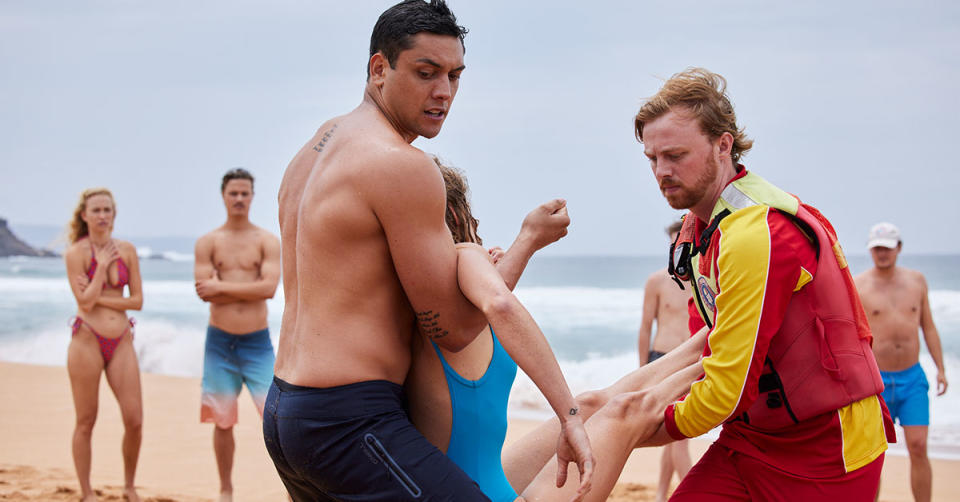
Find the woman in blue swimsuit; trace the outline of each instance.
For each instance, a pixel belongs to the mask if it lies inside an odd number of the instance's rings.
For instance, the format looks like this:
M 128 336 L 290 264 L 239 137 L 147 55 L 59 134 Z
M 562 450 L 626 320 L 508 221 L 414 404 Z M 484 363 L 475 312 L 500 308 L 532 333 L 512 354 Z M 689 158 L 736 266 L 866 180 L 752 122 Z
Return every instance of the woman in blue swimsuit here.
M 525 325 L 502 323 L 488 315 L 490 326 L 469 345 L 457 353 L 447 351 L 420 337 L 414 337 L 414 361 L 406 383 L 412 421 L 425 437 L 458 464 L 494 502 L 511 502 L 515 500 L 576 500 L 577 483 L 571 482 L 560 488 L 557 464 L 550 461 L 555 451 L 560 422 L 555 417 L 503 450 L 507 424 L 507 403 L 517 366 L 497 338 L 510 335 L 517 329 L 539 330 L 531 317 Z M 612 489 L 632 449 L 655 432 L 662 421 L 662 412 L 666 405 L 682 396 L 702 371 L 698 360 L 706 337 L 700 334 L 659 360 L 634 371 L 606 389 L 582 394 L 577 401 L 597 461 L 590 491 L 584 500 L 605 500 Z M 504 254 L 496 249 L 488 255 L 482 249 L 466 195 L 466 182 L 458 172 L 439 163 L 448 191 L 447 223 L 459 248 L 458 272 L 461 289 L 472 302 L 479 303 L 492 296 L 510 293 L 496 269 L 496 263 Z
M 125 429 L 122 446 L 124 465 L 124 499 L 138 501 L 134 481 L 141 440 L 142 420 L 142 404 L 139 369 L 133 345 L 132 318 L 127 317 L 126 310 L 140 310 L 143 301 L 140 271 L 135 247 L 128 242 L 112 239 L 116 207 L 112 194 L 105 188 L 87 189 L 82 193 L 69 228 L 69 245 L 64 254 L 68 279 L 78 305 L 77 313 L 71 323 L 72 337 L 68 350 L 67 363 L 76 413 L 76 421 L 72 443 L 73 456 L 84 502 L 97 499 L 90 482 L 92 430 L 97 416 L 101 373 L 105 376 L 118 401 Z M 125 287 L 130 294 L 124 297 Z

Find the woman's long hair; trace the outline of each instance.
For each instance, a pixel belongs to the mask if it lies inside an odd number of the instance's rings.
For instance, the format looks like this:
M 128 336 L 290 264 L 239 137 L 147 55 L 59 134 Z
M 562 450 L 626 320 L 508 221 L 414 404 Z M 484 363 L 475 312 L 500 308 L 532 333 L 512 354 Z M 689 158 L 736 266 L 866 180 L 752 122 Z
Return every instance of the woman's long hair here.
M 99 187 L 97 188 L 90 188 L 81 192 L 79 201 L 73 213 L 73 217 L 68 226 L 68 241 L 72 244 L 89 235 L 89 229 L 86 222 L 80 217 L 86 208 L 86 202 L 90 197 L 98 195 L 105 195 L 110 197 L 113 206 L 114 216 L 116 215 L 116 204 L 112 193 L 106 188 Z

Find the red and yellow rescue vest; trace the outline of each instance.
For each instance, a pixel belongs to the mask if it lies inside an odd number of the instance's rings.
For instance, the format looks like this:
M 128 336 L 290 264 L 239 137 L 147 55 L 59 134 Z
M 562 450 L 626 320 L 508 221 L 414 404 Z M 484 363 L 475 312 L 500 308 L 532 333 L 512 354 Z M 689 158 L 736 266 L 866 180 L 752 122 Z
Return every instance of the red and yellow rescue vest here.
M 809 239 L 817 252 L 817 267 L 813 279 L 792 295 L 780 328 L 772 338 L 759 384 L 759 396 L 749 409 L 730 420 L 742 420 L 760 430 L 776 430 L 842 407 L 883 391 L 883 385 L 871 347 L 872 337 L 866 318 L 834 229 L 819 211 L 750 172 L 725 187 L 713 211 L 711 223 L 702 233 L 699 248 L 694 239 L 696 217 L 688 213 L 671 258 L 674 263 L 682 253 L 686 262 L 678 264 L 684 279 L 689 281 L 697 309 L 707 326 L 713 328 L 716 316 L 712 292 L 719 291 L 709 244 L 710 236 L 725 216 L 750 206 L 766 205 L 788 215 Z M 684 248 L 693 252 L 680 253 Z

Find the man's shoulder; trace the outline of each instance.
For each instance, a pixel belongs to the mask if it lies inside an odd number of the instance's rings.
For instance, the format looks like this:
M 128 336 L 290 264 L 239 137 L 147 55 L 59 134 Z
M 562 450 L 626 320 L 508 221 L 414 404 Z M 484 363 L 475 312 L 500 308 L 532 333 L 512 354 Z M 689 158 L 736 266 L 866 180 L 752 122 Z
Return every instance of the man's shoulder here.
M 256 225 L 253 225 L 257 235 L 258 239 L 260 239 L 262 243 L 275 243 L 279 244 L 280 240 L 274 233 L 267 229 Z
M 646 280 L 646 284 L 651 287 L 655 287 L 657 289 L 661 289 L 666 283 L 671 282 L 670 277 L 666 268 L 664 268 L 651 273 Z
M 903 279 L 908 281 L 913 284 L 924 285 L 926 284 L 926 279 L 923 273 L 918 270 L 911 269 L 897 266 L 897 271 Z
M 212 250 L 216 243 L 217 237 L 223 230 L 219 227 L 199 237 L 195 243 L 195 253 L 202 250 Z

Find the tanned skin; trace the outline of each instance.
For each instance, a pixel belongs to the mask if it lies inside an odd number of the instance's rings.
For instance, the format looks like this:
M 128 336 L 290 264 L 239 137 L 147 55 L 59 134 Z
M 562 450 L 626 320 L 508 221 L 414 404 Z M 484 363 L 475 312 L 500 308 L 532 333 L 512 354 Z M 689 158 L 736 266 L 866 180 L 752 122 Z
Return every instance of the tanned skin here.
M 653 339 L 652 350 L 664 353 L 670 352 L 689 338 L 688 319 L 689 321 L 688 302 L 691 297 L 689 286 L 682 290 L 669 276 L 665 268 L 650 275 L 645 285 L 642 319 L 638 335 L 638 351 L 641 365 L 648 364 L 654 320 L 657 323 L 656 335 Z M 667 501 L 667 493 L 674 470 L 676 471 L 678 480 L 682 481 L 692 465 L 687 439 L 665 445 L 661 455 L 659 480 L 656 493 L 656 502 Z M 671 242 L 676 241 L 677 233 L 670 235 Z
M 873 349 L 879 369 L 883 371 L 902 371 L 916 364 L 919 359 L 920 344 L 918 329 L 922 330 L 925 343 L 937 367 L 937 395 L 943 395 L 947 389 L 942 348 L 938 332 L 934 324 L 928 298 L 928 287 L 924 276 L 920 272 L 897 266 L 896 261 L 903 245 L 898 244 L 896 248 L 877 246 L 870 249 L 874 267 L 856 276 L 855 280 L 873 335 Z M 906 443 L 910 457 L 911 473 L 911 487 L 915 501 L 931 501 L 932 481 L 932 471 L 927 452 L 928 426 L 913 425 L 903 427 Z
M 220 227 L 201 237 L 195 245 L 195 287 L 197 295 L 205 302 L 210 303 L 209 324 L 231 334 L 242 335 L 268 328 L 268 314 L 266 300 L 273 297 L 279 282 L 280 266 L 280 242 L 272 233 L 253 224 L 249 219 L 250 205 L 254 195 L 252 182 L 247 179 L 230 179 L 223 188 L 222 195 L 227 214 L 227 221 Z M 232 428 L 224 429 L 215 425 L 213 443 L 220 481 L 220 502 L 232 501 L 232 470 L 235 445 Z M 262 415 L 263 402 L 256 401 L 258 412 Z
M 457 279 L 457 252 L 445 223 L 445 186 L 433 159 L 409 144 L 419 136 L 437 136 L 455 95 L 464 65 L 462 44 L 458 38 L 423 32 L 413 35 L 411 48 L 401 51 L 393 67 L 379 51 L 369 59 L 370 75 L 361 104 L 349 113 L 326 122 L 294 158 L 284 176 L 279 195 L 279 221 L 281 230 L 285 307 L 275 370 L 276 377 L 296 385 L 325 388 L 378 379 L 403 384 L 411 362 L 410 344 L 413 328 L 447 350 L 458 351 L 470 343 L 486 326 L 486 316 L 461 293 Z M 559 453 L 565 478 L 567 462 L 576 460 L 582 472 L 593 461 L 575 402 L 563 384 L 567 394 L 565 414 L 571 424 L 564 434 Z M 541 247 L 565 234 L 568 220 L 561 201 L 551 215 L 556 229 L 553 236 L 535 244 Z M 581 486 L 589 489 L 589 476 L 583 476 Z

